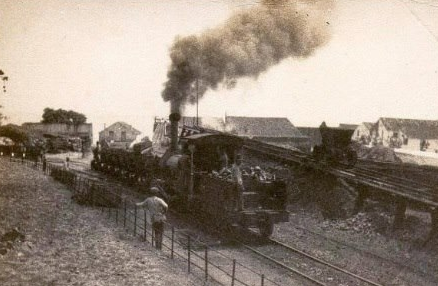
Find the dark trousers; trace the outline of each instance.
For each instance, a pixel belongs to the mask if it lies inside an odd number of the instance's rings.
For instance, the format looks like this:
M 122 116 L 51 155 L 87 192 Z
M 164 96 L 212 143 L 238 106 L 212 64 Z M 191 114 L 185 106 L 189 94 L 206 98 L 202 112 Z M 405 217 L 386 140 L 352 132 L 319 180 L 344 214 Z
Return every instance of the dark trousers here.
M 153 228 L 155 241 L 155 245 L 157 249 L 162 249 L 162 245 L 164 226 L 164 222 L 153 222 Z

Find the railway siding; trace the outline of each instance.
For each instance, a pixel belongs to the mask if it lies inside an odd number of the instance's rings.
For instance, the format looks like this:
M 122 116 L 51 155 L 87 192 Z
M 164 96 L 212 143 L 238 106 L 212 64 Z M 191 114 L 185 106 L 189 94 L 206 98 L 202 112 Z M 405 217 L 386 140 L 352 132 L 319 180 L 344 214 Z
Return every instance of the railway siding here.
M 383 172 L 374 172 L 371 167 L 356 167 L 350 168 L 331 166 L 314 160 L 312 156 L 295 150 L 291 150 L 276 146 L 271 145 L 253 140 L 246 140 L 244 148 L 249 151 L 259 155 L 266 156 L 285 164 L 298 166 L 324 173 L 343 179 L 355 186 L 360 192 L 356 203 L 358 212 L 367 197 L 372 194 L 374 198 L 386 200 L 391 204 L 396 204 L 394 224 L 395 229 L 402 227 L 405 217 L 405 213 L 408 206 L 425 209 L 430 212 L 432 223 L 432 228 L 429 237 L 438 234 L 438 195 L 435 186 L 393 175 L 389 176 Z

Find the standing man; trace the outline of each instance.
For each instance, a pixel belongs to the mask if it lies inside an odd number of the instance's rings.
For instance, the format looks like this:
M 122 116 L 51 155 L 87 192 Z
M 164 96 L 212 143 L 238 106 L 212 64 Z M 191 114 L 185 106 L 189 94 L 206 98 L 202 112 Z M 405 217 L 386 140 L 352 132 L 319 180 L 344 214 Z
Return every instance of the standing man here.
M 147 213 L 147 223 L 152 224 L 155 240 L 155 245 L 157 249 L 161 249 L 162 245 L 164 226 L 164 222 L 167 220 L 165 215 L 168 209 L 168 205 L 164 201 L 164 200 L 158 197 L 160 190 L 156 187 L 151 187 L 150 192 L 151 196 L 142 202 L 135 204 L 139 207 L 144 206 L 145 210 Z
M 242 211 L 243 209 L 243 192 L 245 191 L 243 183 L 241 167 L 242 162 L 242 158 L 240 154 L 239 153 L 236 157 L 234 164 L 232 166 L 232 170 L 233 178 L 236 184 L 236 210 L 238 211 Z
M 225 150 L 222 148 L 218 146 L 217 149 L 217 151 L 219 159 L 219 172 L 220 174 L 225 171 L 228 167 L 228 163 L 229 161 L 228 156 Z

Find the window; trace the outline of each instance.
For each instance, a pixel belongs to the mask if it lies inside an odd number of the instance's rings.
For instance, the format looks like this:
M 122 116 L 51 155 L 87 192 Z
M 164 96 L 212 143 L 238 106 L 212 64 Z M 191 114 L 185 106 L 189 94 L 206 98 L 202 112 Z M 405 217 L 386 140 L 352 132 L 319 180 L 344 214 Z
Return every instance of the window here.
M 114 131 L 109 131 L 109 138 L 110 140 L 114 140 Z
M 126 141 L 126 131 L 122 131 L 121 134 L 121 141 Z

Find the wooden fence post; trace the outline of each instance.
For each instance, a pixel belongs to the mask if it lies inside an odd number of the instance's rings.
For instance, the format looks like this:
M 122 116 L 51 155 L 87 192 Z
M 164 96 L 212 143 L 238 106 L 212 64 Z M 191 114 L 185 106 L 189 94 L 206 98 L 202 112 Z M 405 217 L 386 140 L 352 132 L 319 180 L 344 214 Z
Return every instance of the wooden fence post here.
M 190 235 L 188 235 L 188 273 L 190 273 L 191 269 L 190 270 L 191 264 L 191 260 L 190 256 L 191 252 L 191 242 Z
M 205 254 L 204 258 L 205 262 L 205 280 L 208 280 L 208 246 L 205 246 Z
M 232 277 L 231 286 L 234 286 L 235 276 L 236 260 L 237 259 L 233 259 L 232 275 Z
M 264 274 L 261 274 L 261 286 L 264 286 L 264 281 L 265 277 Z
M 118 219 L 119 209 L 119 205 L 117 205 L 116 208 L 116 216 L 115 217 L 117 227 L 118 225 Z
M 175 258 L 174 257 L 174 227 L 172 226 L 171 241 L 171 259 Z
M 134 204 L 134 236 L 136 236 L 137 224 L 137 206 L 138 205 Z
M 126 227 L 126 208 L 127 210 L 126 202 L 126 198 L 124 198 L 124 219 L 123 226 Z
M 147 242 L 147 214 L 145 208 L 144 211 L 144 241 Z
M 90 183 L 90 180 L 87 180 L 87 187 L 90 189 L 92 198 L 92 204 L 94 208 L 96 205 L 96 191 L 93 183 Z
M 104 206 L 105 202 L 104 197 L 102 194 L 103 194 L 101 188 L 101 187 L 99 184 L 98 186 L 99 200 L 102 200 L 101 205 L 102 214 L 104 211 Z
M 152 246 L 156 246 L 155 239 L 155 232 L 152 224 L 151 239 L 151 244 Z

